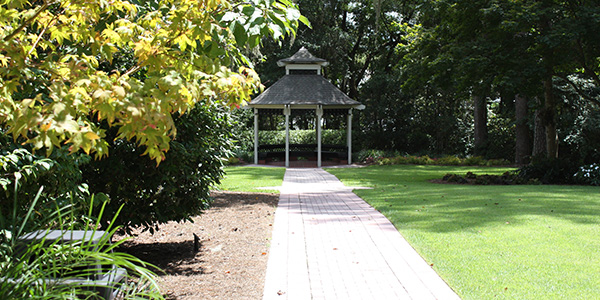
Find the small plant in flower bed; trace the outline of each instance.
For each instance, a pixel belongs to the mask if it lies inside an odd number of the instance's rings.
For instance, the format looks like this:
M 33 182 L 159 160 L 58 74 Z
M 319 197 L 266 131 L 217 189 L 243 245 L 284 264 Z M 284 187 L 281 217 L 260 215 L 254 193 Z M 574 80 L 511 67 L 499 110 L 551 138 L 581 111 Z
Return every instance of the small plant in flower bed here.
M 594 163 L 595 164 L 581 166 L 577 172 L 574 175 L 575 182 L 579 184 L 592 185 L 596 186 L 600 185 L 600 164 Z

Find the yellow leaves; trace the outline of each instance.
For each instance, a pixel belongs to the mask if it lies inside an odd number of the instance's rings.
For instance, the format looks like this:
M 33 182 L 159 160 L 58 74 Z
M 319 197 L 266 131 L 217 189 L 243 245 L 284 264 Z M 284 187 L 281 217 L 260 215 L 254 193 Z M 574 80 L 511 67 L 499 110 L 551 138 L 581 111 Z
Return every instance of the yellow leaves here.
M 100 136 L 94 132 L 93 131 L 89 131 L 84 134 L 87 139 L 92 140 L 96 140 L 100 139 Z
M 190 40 L 188 36 L 184 34 L 183 34 L 174 39 L 174 43 L 178 44 L 181 50 L 181 51 L 185 51 L 188 46 L 190 46 L 195 49 L 196 43 L 191 40 Z
M 105 38 L 112 43 L 119 44 L 123 41 L 122 40 L 120 34 L 110 28 L 107 28 L 103 30 L 101 35 Z
M 92 98 L 95 99 L 102 101 L 106 101 L 110 100 L 111 94 L 112 96 L 112 91 L 100 89 L 98 89 L 92 94 Z
M 120 86 L 113 86 L 113 92 L 116 97 L 120 99 L 124 98 L 126 96 L 126 92 L 124 88 Z
M 95 1 L 59 1 L 51 7 L 39 6 L 29 1 L 22 6 L 0 6 L 0 68 L 16 71 L 10 74 L 17 79 L 2 82 L 0 89 L 0 121 L 13 135 L 25 137 L 37 148 L 45 147 L 50 150 L 55 146 L 70 144 L 73 151 L 95 152 L 99 155 L 105 155 L 108 149 L 102 132 L 94 127 L 94 122 L 107 121 L 110 126 L 118 126 L 120 137 L 136 140 L 151 158 L 160 163 L 175 131 L 171 114 L 185 112 L 198 103 L 211 101 L 231 105 L 236 105 L 250 99 L 250 94 L 260 87 L 258 76 L 250 68 L 241 68 L 236 71 L 222 66 L 249 64 L 239 50 L 260 37 L 262 27 L 268 29 L 269 10 L 277 9 L 278 22 L 286 22 L 285 17 L 297 18 L 297 12 L 265 0 L 246 2 L 222 0 L 160 0 L 161 9 L 146 8 L 139 12 L 131 0 L 99 0 Z M 232 10 L 237 25 L 229 26 L 219 19 Z M 36 95 L 36 99 L 11 99 L 27 93 Z M 39 89 L 24 85 L 34 80 Z M 251 35 L 250 23 L 259 31 Z M 286 33 L 288 29 L 272 31 Z M 24 89 L 31 89 L 21 93 L 14 93 Z
M 8 65 L 8 57 L 4 56 L 5 55 L 0 54 L 0 66 L 3 67 L 7 67 Z
M 150 42 L 149 42 L 145 40 L 141 40 L 136 43 L 135 44 L 134 49 L 134 53 L 137 58 L 141 61 L 145 61 L 148 60 L 153 53 L 154 49 Z
M 50 122 L 43 124 L 40 126 L 40 129 L 44 132 L 48 131 L 51 128 L 52 122 L 51 120 Z

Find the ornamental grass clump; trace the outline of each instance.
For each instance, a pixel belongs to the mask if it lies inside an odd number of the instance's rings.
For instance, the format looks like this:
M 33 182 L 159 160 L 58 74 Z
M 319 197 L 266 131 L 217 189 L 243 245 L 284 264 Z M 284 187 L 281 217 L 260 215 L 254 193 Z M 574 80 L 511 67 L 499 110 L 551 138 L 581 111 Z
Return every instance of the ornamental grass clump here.
M 99 223 L 90 221 L 100 218 L 104 211 L 105 201 L 97 214 L 93 211 L 95 199 L 92 195 L 87 221 L 83 226 L 70 221 L 78 211 L 73 205 L 57 206 L 53 212 L 46 215 L 38 215 L 36 207 L 43 190 L 43 186 L 38 191 L 26 213 L 22 217 L 17 214 L 17 204 L 13 205 L 12 212 L 0 211 L 0 299 L 105 299 L 108 292 L 110 300 L 115 296 L 119 299 L 163 299 L 156 281 L 156 274 L 148 269 L 154 267 L 128 254 L 113 251 L 126 240 L 111 243 L 111 237 L 118 228 L 110 225 L 98 232 Z M 69 240 L 69 236 L 73 236 L 76 231 L 85 232 L 84 237 L 101 236 L 93 239 Z M 18 190 L 18 180 L 14 189 Z M 15 195 L 14 202 L 18 201 Z

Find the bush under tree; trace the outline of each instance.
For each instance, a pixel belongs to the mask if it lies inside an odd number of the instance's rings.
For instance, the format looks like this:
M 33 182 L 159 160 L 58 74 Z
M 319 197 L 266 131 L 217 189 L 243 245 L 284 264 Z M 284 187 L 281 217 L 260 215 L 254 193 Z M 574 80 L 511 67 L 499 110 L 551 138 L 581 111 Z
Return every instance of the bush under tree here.
M 92 193 L 105 193 L 111 199 L 106 209 L 107 213 L 103 223 L 107 223 L 112 215 L 123 205 L 123 212 L 117 217 L 116 222 L 128 230 L 137 226 L 153 231 L 158 224 L 174 221 L 186 221 L 199 214 L 209 206 L 211 199 L 209 193 L 214 184 L 218 184 L 223 175 L 223 159 L 231 155 L 234 148 L 231 138 L 230 115 L 216 105 L 199 105 L 186 114 L 175 118 L 175 124 L 178 133 L 176 138 L 170 142 L 170 151 L 166 153 L 166 159 L 157 167 L 155 163 L 141 155 L 143 151 L 137 147 L 134 142 L 118 139 L 110 142 L 111 155 L 105 159 L 94 161 L 83 167 L 83 176 Z M 116 135 L 115 129 L 108 129 L 107 136 Z

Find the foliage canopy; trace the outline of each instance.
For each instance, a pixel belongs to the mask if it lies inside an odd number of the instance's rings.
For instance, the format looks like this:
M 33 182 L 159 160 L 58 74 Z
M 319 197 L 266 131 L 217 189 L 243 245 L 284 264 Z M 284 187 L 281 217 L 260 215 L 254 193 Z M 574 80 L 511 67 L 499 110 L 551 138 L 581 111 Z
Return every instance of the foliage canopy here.
M 291 1 L 257 0 L 248 2 L 221 0 L 169 0 L 142 2 L 124 0 L 102 1 L 45 1 L 1 0 L 0 5 L 0 94 L 0 121 L 14 138 L 23 139 L 37 149 L 45 148 L 50 153 L 54 148 L 67 144 L 71 152 L 81 150 L 102 157 L 108 154 L 108 144 L 105 131 L 94 121 L 105 121 L 109 126 L 118 128 L 117 138 L 135 140 L 157 164 L 163 159 L 176 130 L 172 114 L 187 112 L 200 101 L 221 103 L 231 106 L 239 105 L 248 100 L 251 93 L 260 87 L 259 79 L 240 49 L 258 46 L 261 36 L 270 35 L 279 40 L 286 34 L 295 34 L 299 21 L 309 24 Z M 128 64 L 117 63 L 121 57 L 127 57 Z

